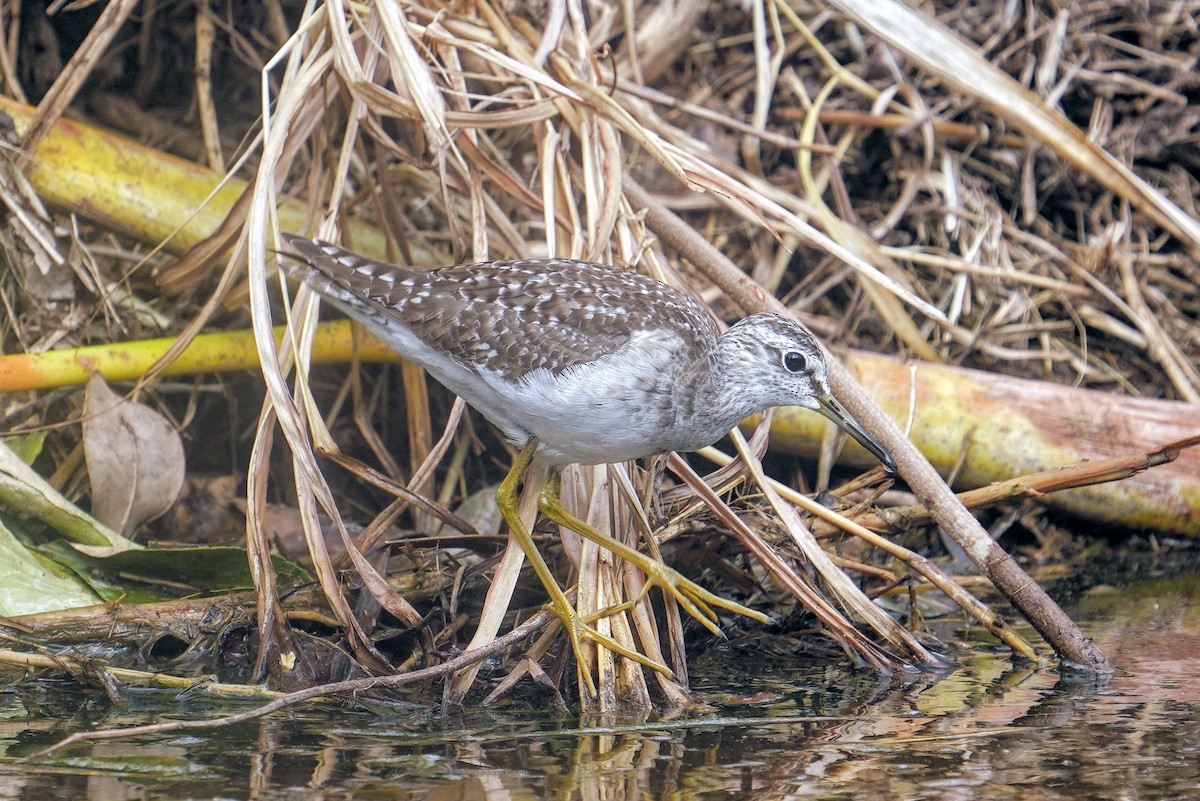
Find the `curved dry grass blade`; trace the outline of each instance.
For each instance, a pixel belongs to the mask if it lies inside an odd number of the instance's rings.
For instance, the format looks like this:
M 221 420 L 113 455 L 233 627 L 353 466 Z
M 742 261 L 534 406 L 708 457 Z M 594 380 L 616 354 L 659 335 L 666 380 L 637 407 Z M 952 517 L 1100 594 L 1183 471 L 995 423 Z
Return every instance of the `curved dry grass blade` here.
M 290 631 L 286 624 L 286 616 L 278 596 L 278 578 L 270 556 L 269 526 L 266 516 L 268 506 L 267 495 L 270 457 L 274 438 L 275 414 L 273 409 L 265 406 L 261 409 L 251 452 L 247 475 L 246 510 L 246 543 L 249 565 L 255 591 L 258 643 L 253 676 L 259 679 L 268 673 L 267 660 L 276 661 L 281 653 L 294 651 L 289 641 Z
M 895 48 L 904 52 L 924 69 L 1055 151 L 1064 160 L 1128 201 L 1196 252 L 1200 251 L 1200 224 L 1104 150 L 1096 145 L 1064 116 L 1009 76 L 989 64 L 975 49 L 930 17 L 895 0 L 831 0 L 831 4 Z
M 572 533 L 571 539 L 580 540 L 577 559 L 578 581 L 576 608 L 597 630 L 630 650 L 638 650 L 624 606 L 627 593 L 629 566 L 606 552 L 600 545 Z M 630 530 L 617 512 L 621 508 L 613 504 L 608 471 L 602 466 L 575 467 L 564 470 L 559 500 L 573 499 L 573 507 L 584 512 L 579 519 L 601 531 L 621 532 Z M 595 661 L 598 693 L 595 703 L 597 711 L 612 711 L 626 703 L 649 709 L 650 701 L 644 669 L 630 659 L 618 659 L 618 654 L 609 649 L 588 644 Z M 657 630 L 649 628 L 650 641 L 643 638 L 641 652 L 653 658 L 660 650 L 657 646 Z M 619 702 L 615 689 L 621 687 Z
M 644 577 L 637 570 L 627 570 L 625 574 L 627 597 L 642 600 L 634 606 L 635 623 L 646 655 L 661 664 L 666 664 L 662 651 L 657 627 L 653 620 L 653 611 L 644 595 L 645 587 Z M 683 640 L 683 628 L 679 606 L 668 593 L 663 593 L 667 630 L 672 658 L 670 666 L 676 675 L 677 681 L 655 671 L 661 687 L 669 695 L 677 689 L 680 693 L 688 683 L 688 673 Z M 648 554 L 654 559 L 662 562 L 662 553 L 642 503 L 639 499 L 624 465 L 610 465 L 609 470 L 634 517 L 647 547 Z
M 340 588 L 338 578 L 326 551 L 316 510 L 319 503 L 335 522 L 345 543 L 349 546 L 350 541 L 311 450 L 304 421 L 288 390 L 273 336 L 270 299 L 267 293 L 266 258 L 268 233 L 274 230 L 273 219 L 277 203 L 275 196 L 275 172 L 289 148 L 292 123 L 303 116 L 303 105 L 321 74 L 312 69 L 314 57 L 310 51 L 307 61 L 302 60 L 298 36 L 279 54 L 292 53 L 290 68 L 282 81 L 276 109 L 278 124 L 273 120 L 270 104 L 264 104 L 264 146 L 257 179 L 254 184 L 245 233 L 249 258 L 249 297 L 261 367 L 268 391 L 264 403 L 266 409 L 273 409 L 293 455 L 296 485 L 306 537 L 325 596 L 341 623 L 345 626 L 356 655 L 376 671 L 390 671 L 390 666 L 374 647 L 359 625 Z M 310 337 L 315 320 L 314 307 L 304 306 L 310 310 L 302 339 Z M 290 352 L 290 344 L 285 340 L 284 357 Z M 269 91 L 270 81 L 264 81 L 264 92 Z
M 406 86 L 414 100 L 436 149 L 443 149 L 449 145 L 451 137 L 446 125 L 444 100 L 430 73 L 427 63 L 418 53 L 405 27 L 408 22 L 399 4 L 380 3 L 371 5 L 372 11 L 379 14 L 392 58 L 388 62 L 401 73 L 395 77 L 395 84 Z
M 671 454 L 668 462 L 670 469 L 703 498 L 716 515 L 757 559 L 777 582 L 793 595 L 836 635 L 841 642 L 878 670 L 889 671 L 894 668 L 894 659 L 866 637 L 845 617 L 798 574 L 738 516 L 730 509 L 678 454 Z
M 563 79 L 564 83 L 575 92 L 588 108 L 613 124 L 636 142 L 665 169 L 686 186 L 698 192 L 702 186 L 694 182 L 684 168 L 659 136 L 643 127 L 633 116 L 602 89 L 583 80 L 564 57 L 556 54 L 550 58 L 550 64 Z
M 219 172 L 225 172 L 225 159 L 220 140 L 220 128 L 212 92 L 212 67 L 215 30 L 209 0 L 200 0 L 196 5 L 194 26 L 195 34 L 195 92 L 202 137 L 208 165 Z
M 944 313 L 879 271 L 874 265 L 813 226 L 775 198 L 781 194 L 779 190 L 733 166 L 722 164 L 720 170 L 669 143 L 665 149 L 672 151 L 689 172 L 692 182 L 713 191 L 717 196 L 737 201 L 730 207 L 743 211 L 750 211 L 756 220 L 771 227 L 767 220 L 773 220 L 786 230 L 790 230 L 810 244 L 829 253 L 931 318 L 940 322 L 947 321 Z
M 803 523 L 790 504 L 785 503 L 764 474 L 758 459 L 749 449 L 740 431 L 734 430 L 731 435 L 742 461 L 754 482 L 760 488 L 778 519 L 784 526 L 807 561 L 844 606 L 849 609 L 895 647 L 927 665 L 943 666 L 945 662 L 927 649 L 907 630 L 872 602 L 846 575 L 820 546 L 810 530 Z
M 467 650 L 485 647 L 495 640 L 508 610 L 524 558 L 523 552 L 515 537 L 510 533 L 501 561 L 494 571 L 475 633 L 467 646 Z M 526 474 L 523 489 L 518 504 L 518 513 L 527 527 L 531 527 L 538 512 L 538 498 L 548 478 L 547 470 L 535 464 Z M 454 675 L 448 694 L 451 703 L 461 703 L 470 689 L 480 668 L 477 662 L 465 668 Z

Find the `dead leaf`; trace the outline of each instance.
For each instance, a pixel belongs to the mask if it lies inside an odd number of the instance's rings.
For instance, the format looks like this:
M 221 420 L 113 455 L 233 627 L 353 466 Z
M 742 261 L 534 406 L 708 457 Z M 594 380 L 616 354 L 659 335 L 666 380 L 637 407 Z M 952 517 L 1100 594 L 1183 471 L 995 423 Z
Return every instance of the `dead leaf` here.
M 85 392 L 83 434 L 85 456 L 92 488 L 92 513 L 99 520 L 124 534 L 129 534 L 140 525 L 165 513 L 175 501 L 183 484 L 185 465 L 183 449 L 178 433 L 170 423 L 153 409 L 121 397 L 112 391 L 100 375 L 96 374 L 89 381 Z

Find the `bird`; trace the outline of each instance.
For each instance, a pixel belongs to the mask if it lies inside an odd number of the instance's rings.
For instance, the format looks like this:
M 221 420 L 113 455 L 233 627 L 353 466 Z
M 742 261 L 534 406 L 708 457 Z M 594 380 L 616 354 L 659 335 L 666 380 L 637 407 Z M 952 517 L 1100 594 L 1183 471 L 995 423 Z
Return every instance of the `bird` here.
M 490 421 L 519 451 L 495 496 L 502 515 L 548 593 L 553 610 L 563 622 L 589 691 L 595 692 L 580 644 L 586 638 L 659 671 L 670 670 L 593 629 L 573 610 L 516 511 L 517 490 L 525 470 L 536 458 L 550 468 L 552 479 L 540 490 L 539 509 L 544 516 L 602 545 L 639 568 L 707 628 L 717 634 L 715 606 L 769 623 L 767 616 L 705 590 L 665 564 L 595 529 L 567 512 L 557 500 L 558 471 L 567 464 L 595 465 L 622 462 L 669 451 L 691 452 L 715 443 L 744 418 L 769 407 L 793 405 L 819 412 L 835 423 L 894 473 L 893 458 L 835 398 L 830 388 L 825 355 L 814 335 L 795 320 L 777 313 L 750 314 L 722 332 L 709 310 L 693 297 L 649 276 L 603 264 L 563 258 L 532 258 L 484 262 L 427 270 L 374 260 L 321 240 L 283 233 L 282 270 L 340 308 L 405 358 L 416 363 Z

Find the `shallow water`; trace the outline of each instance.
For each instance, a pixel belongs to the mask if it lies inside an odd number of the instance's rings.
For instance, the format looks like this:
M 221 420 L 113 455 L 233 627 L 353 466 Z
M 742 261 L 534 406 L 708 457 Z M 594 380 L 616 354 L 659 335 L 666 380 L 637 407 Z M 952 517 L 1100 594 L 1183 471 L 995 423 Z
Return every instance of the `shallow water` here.
M 747 652 L 702 662 L 711 667 L 692 682 L 710 712 L 602 727 L 580 727 L 578 720 L 552 711 L 463 712 L 444 719 L 425 711 L 391 710 L 379 714 L 316 706 L 226 729 L 79 745 L 44 760 L 19 759 L 80 728 L 111 727 L 222 713 L 194 696 L 178 702 L 163 692 L 133 692 L 125 706 L 115 709 L 95 691 L 81 692 L 70 682 L 23 683 L 0 691 L 0 800 L 15 799 L 418 799 L 634 798 L 763 799 L 817 797 L 824 799 L 1188 799 L 1200 796 L 1200 554 L 1193 554 L 1190 564 L 1142 567 L 1134 579 L 1092 588 L 1068 607 L 1122 671 L 1106 684 L 1084 676 L 1016 664 L 1001 649 L 977 648 L 954 671 L 887 681 L 868 671 L 847 671 L 841 662 L 755 665 Z

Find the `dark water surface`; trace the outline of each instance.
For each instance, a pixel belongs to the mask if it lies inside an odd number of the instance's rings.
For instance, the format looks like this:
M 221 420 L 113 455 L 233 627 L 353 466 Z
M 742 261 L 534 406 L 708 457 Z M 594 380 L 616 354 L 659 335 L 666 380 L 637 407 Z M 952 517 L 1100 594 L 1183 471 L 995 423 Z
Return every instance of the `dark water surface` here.
M 1150 565 L 1126 580 L 1091 588 L 1068 607 L 1121 670 L 1108 684 L 1058 671 L 1014 664 L 1005 651 L 979 647 L 952 672 L 890 680 L 835 664 L 780 664 L 743 649 L 692 681 L 708 713 L 602 727 L 580 727 L 578 719 L 548 710 L 468 711 L 444 718 L 421 711 L 391 710 L 378 714 L 315 706 L 222 730 L 84 744 L 42 760 L 19 760 L 79 728 L 115 727 L 222 712 L 194 695 L 182 703 L 161 692 L 133 692 L 127 705 L 115 709 L 96 691 L 80 692 L 73 683 L 38 682 L 0 687 L 0 799 L 377 799 L 784 799 L 1187 799 L 1200 796 L 1200 557 L 1193 552 L 1190 565 Z M 958 632 L 969 640 L 987 641 L 972 631 Z

